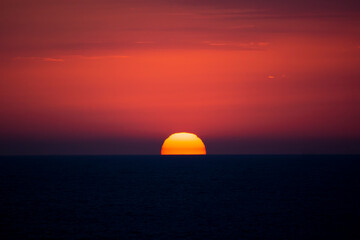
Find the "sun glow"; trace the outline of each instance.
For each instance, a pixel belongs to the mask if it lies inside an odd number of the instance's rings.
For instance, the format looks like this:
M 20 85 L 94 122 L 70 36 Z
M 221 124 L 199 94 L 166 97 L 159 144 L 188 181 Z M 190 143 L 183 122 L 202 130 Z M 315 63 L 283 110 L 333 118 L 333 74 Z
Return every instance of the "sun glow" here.
M 206 151 L 205 146 L 201 139 L 194 134 L 190 133 L 182 132 L 180 133 L 175 133 L 169 136 L 164 142 L 162 146 L 161 153 L 161 155 L 206 155 Z

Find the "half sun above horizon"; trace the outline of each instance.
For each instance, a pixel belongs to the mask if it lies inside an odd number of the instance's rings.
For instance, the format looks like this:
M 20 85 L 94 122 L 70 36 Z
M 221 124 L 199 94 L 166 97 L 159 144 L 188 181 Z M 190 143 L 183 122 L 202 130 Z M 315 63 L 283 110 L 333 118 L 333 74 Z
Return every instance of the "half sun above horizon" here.
M 206 155 L 206 149 L 204 144 L 200 138 L 194 134 L 185 132 L 181 132 L 179 133 L 175 133 L 169 136 L 164 142 L 162 146 L 161 153 L 161 155 Z

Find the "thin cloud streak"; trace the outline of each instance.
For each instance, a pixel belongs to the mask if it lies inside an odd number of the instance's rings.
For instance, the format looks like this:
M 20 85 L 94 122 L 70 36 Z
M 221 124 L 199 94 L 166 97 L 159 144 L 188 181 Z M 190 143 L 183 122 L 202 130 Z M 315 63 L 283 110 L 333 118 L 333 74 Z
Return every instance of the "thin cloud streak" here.
M 36 61 L 51 62 L 63 62 L 64 60 L 63 58 L 59 58 L 45 57 L 16 57 L 12 59 L 17 60 L 32 60 Z
M 67 56 L 63 56 L 62 58 L 50 57 L 16 57 L 12 59 L 17 60 L 25 60 L 34 61 L 53 62 L 63 62 L 70 59 L 75 59 L 94 60 L 113 59 L 122 59 L 130 57 L 125 55 L 121 55 L 99 56 L 95 56 L 75 55 L 69 55 Z

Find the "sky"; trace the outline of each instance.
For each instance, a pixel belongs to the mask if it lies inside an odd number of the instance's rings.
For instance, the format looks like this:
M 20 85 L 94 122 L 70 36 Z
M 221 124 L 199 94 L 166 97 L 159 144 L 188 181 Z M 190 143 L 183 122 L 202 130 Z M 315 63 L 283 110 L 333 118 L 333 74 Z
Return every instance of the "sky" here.
M 353 0 L 286 1 L 280 0 L 255 0 L 249 1 L 221 0 L 153 0 L 81 0 L 75 1 L 31 0 L 2 0 L 0 7 L 0 154 L 160 154 L 162 142 L 171 134 L 177 132 L 193 132 L 201 138 L 210 154 L 360 153 L 360 2 Z

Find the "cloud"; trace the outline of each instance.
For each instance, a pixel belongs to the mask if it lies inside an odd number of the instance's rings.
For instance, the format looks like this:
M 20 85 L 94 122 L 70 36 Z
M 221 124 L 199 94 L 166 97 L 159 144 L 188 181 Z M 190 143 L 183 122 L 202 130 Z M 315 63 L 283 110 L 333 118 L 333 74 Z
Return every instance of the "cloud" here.
M 254 0 L 250 1 L 228 0 L 217 1 L 215 0 L 209 1 L 211 0 L 173 0 L 172 3 L 183 7 L 189 7 L 201 9 L 205 8 L 222 9 L 254 9 L 261 8 L 270 9 L 273 11 L 278 11 L 287 12 L 291 14 L 298 12 L 322 12 L 326 11 L 345 12 L 354 12 L 359 11 L 360 7 L 357 0 L 342 0 L 340 4 L 338 0 L 317 0 L 319 1 L 301 0 L 288 1 L 278 0 Z M 168 3 L 168 0 L 156 0 L 164 3 Z
M 155 42 L 151 41 L 137 41 L 134 43 L 139 44 L 152 44 Z
M 15 57 L 14 60 L 33 60 L 37 61 L 52 62 L 63 62 L 64 60 L 63 58 L 59 58 L 45 57 Z
M 5 55 L 13 57 L 20 56 L 45 56 L 49 55 L 58 56 L 73 54 L 85 55 L 98 54 L 107 55 L 116 52 L 127 53 L 133 50 L 160 49 L 211 49 L 262 50 L 267 48 L 267 42 L 274 42 L 286 34 L 291 35 L 303 33 L 320 36 L 324 34 L 340 36 L 344 33 L 356 36 L 357 32 L 356 25 L 344 28 L 350 19 L 357 20 L 349 14 L 348 18 L 339 19 L 338 16 L 347 16 L 347 12 L 334 9 L 321 11 L 314 9 L 307 11 L 298 10 L 296 3 L 302 6 L 299 1 L 288 3 L 278 0 L 267 1 L 263 0 L 245 1 L 215 1 L 203 0 L 195 1 L 175 0 L 171 1 L 159 0 L 150 1 L 136 0 L 124 0 L 120 1 L 110 0 L 81 0 L 76 2 L 68 0 L 57 2 L 41 0 L 36 0 L 22 4 L 14 4 L 9 0 L 5 0 L 4 15 L 0 24 L 0 51 Z M 33 60 L 53 62 L 62 61 L 56 59 L 34 58 Z M 92 59 L 102 59 L 104 56 L 91 56 L 83 58 Z M 203 44 L 204 39 L 213 41 Z M 304 4 L 309 6 L 309 1 Z
M 284 74 L 279 75 L 271 74 L 266 77 L 269 79 L 276 79 L 280 78 L 281 79 L 286 78 L 286 75 Z
M 94 60 L 111 59 L 118 59 L 127 58 L 130 56 L 122 55 L 118 55 L 102 56 L 89 56 L 77 55 L 73 55 L 73 57 L 76 57 L 82 59 L 90 60 Z
M 122 55 L 117 55 L 101 56 L 103 55 L 98 56 L 94 56 L 76 55 L 69 55 L 65 56 L 61 57 L 63 58 L 49 57 L 16 57 L 12 59 L 17 60 L 25 60 L 34 61 L 53 62 L 64 62 L 65 60 L 74 58 L 86 60 L 94 60 L 113 59 L 121 59 L 129 57 L 130 56 Z
M 223 42 L 207 41 L 203 41 L 204 44 L 209 46 L 218 47 L 229 48 L 239 50 L 266 50 L 266 48 L 271 44 L 268 42 L 235 42 L 229 41 Z
M 233 10 L 211 10 L 195 12 L 188 16 L 195 19 L 206 19 L 231 20 L 254 19 L 288 19 L 311 18 L 337 18 L 347 16 L 343 13 L 331 12 L 324 12 L 308 13 L 306 12 L 292 13 L 262 9 L 246 10 L 246 11 L 239 9 Z

